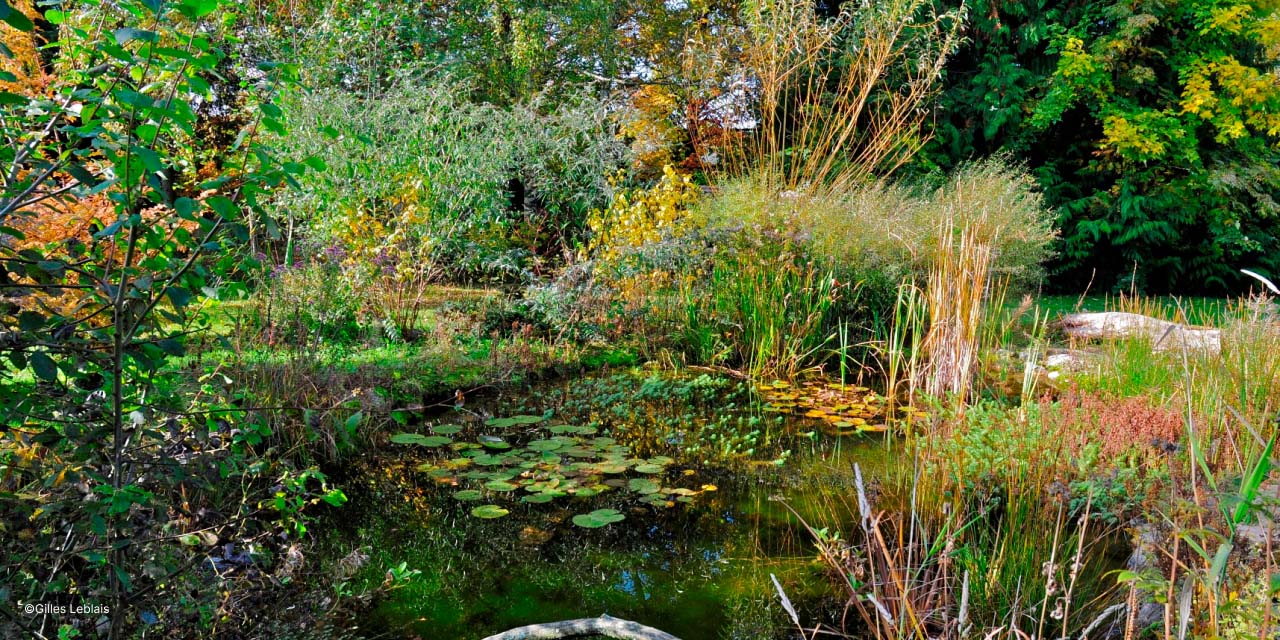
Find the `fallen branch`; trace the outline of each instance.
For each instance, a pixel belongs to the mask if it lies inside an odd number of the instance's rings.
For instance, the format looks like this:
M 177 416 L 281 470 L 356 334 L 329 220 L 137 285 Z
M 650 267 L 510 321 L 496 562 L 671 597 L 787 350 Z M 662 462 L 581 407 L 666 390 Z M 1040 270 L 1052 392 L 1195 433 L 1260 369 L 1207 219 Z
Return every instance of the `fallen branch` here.
M 605 614 L 597 618 L 589 618 L 528 625 L 486 637 L 482 640 L 552 640 L 562 638 L 599 635 L 622 640 L 680 640 L 675 637 L 662 631 L 630 621 L 618 619 Z
M 1153 341 L 1153 351 L 1184 348 L 1195 350 L 1206 350 L 1217 354 L 1221 348 L 1221 331 L 1217 329 L 1188 326 L 1138 314 L 1118 312 L 1100 313 L 1078 313 L 1063 317 L 1059 323 L 1063 331 L 1068 337 L 1084 339 L 1144 337 Z

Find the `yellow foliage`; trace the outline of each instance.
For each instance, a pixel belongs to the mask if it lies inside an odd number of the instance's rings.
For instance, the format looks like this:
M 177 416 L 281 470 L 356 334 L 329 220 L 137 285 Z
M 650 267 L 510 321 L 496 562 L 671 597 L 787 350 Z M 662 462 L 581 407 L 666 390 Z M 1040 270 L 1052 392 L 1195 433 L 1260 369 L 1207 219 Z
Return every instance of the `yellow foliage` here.
M 1142 161 L 1153 160 L 1178 150 L 1176 143 L 1182 139 L 1185 133 L 1178 119 L 1173 115 L 1160 111 L 1146 111 L 1128 115 L 1110 115 L 1105 118 L 1103 124 L 1104 139 L 1101 144 L 1104 150 L 1114 152 L 1129 160 Z
M 687 211 L 701 193 L 689 175 L 679 173 L 670 165 L 664 165 L 662 179 L 653 187 L 646 190 L 620 191 L 606 210 L 592 210 L 587 222 L 593 236 L 586 247 L 590 255 L 606 259 L 616 259 L 631 250 L 662 240 L 664 236 L 679 233 L 688 221 Z
M 1061 60 L 1059 64 L 1059 71 L 1063 77 L 1087 76 L 1099 70 L 1101 66 L 1094 56 L 1085 51 L 1083 40 L 1071 36 L 1067 41 L 1061 53 Z
M 345 264 L 349 266 L 366 265 L 395 265 L 397 277 L 413 277 L 431 269 L 427 262 L 433 248 L 430 234 L 426 232 L 429 187 L 420 179 L 405 178 L 400 189 L 384 200 L 356 203 L 342 215 L 335 218 L 336 228 L 333 235 L 346 250 Z
M 12 57 L 0 56 L 0 70 L 13 74 L 16 80 L 10 81 L 0 80 L 0 91 L 5 91 L 29 97 L 46 94 L 52 80 L 41 64 L 38 48 L 44 43 L 39 41 L 36 32 L 22 32 L 0 22 L 0 41 L 13 53 Z M 35 8 L 32 0 L 9 0 L 10 6 L 34 20 L 40 17 Z
M 1280 114 L 1274 113 L 1269 105 L 1280 95 L 1274 76 L 1243 64 L 1230 55 L 1219 60 L 1195 65 L 1187 78 L 1182 94 L 1181 104 L 1183 112 L 1192 114 L 1212 123 L 1217 131 L 1216 138 L 1220 143 L 1246 136 L 1251 129 L 1272 137 L 1280 135 Z
M 675 163 L 674 150 L 683 141 L 685 134 L 671 119 L 680 106 L 680 101 L 670 90 L 662 86 L 650 85 L 637 90 L 631 97 L 631 107 L 628 117 L 621 122 L 620 133 L 631 140 L 637 168 L 651 168 Z
M 1252 8 L 1246 4 L 1223 7 L 1212 10 L 1209 25 L 1201 30 L 1202 35 L 1218 29 L 1234 35 L 1240 34 L 1244 28 L 1243 21 L 1252 12 Z

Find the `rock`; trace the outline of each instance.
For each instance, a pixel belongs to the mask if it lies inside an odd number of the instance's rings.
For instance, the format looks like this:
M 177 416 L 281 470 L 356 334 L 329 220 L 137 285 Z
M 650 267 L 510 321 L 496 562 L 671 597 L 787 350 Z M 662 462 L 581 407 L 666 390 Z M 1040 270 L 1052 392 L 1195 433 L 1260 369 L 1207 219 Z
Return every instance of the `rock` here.
M 1219 353 L 1221 349 L 1221 331 L 1217 329 L 1184 325 L 1139 314 L 1120 312 L 1078 313 L 1065 316 L 1059 321 L 1059 326 L 1068 337 L 1080 339 L 1112 339 L 1137 337 L 1150 339 L 1153 343 L 1153 351 L 1160 351 L 1184 348 Z

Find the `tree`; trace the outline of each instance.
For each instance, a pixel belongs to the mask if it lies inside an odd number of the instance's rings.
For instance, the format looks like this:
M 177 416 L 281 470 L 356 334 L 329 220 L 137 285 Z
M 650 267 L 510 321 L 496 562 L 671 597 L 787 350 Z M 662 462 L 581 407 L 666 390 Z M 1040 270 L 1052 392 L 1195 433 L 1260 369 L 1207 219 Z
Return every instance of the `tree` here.
M 1062 234 L 1055 273 L 1057 286 L 1147 290 L 1216 291 L 1243 285 L 1237 269 L 1250 267 L 1273 277 L 1280 269 L 1280 210 L 1275 199 L 1280 195 L 1280 80 L 1274 72 L 1280 53 L 1280 16 L 1275 3 L 1198 0 L 1186 2 L 1078 2 L 1050 5 L 1042 0 L 1024 0 L 975 15 L 970 44 L 948 67 L 949 88 L 938 113 L 939 138 L 926 157 L 943 168 L 967 157 L 1006 148 L 1027 156 L 1052 206 L 1057 206 Z
M 43 638 L 48 617 L 15 614 L 13 601 L 89 606 L 99 627 L 120 638 L 133 626 L 159 624 L 181 618 L 174 592 L 209 593 L 209 582 L 189 579 L 209 556 L 199 548 L 267 534 L 313 499 L 341 500 L 314 470 L 297 473 L 254 455 L 270 433 L 229 406 L 229 386 L 179 387 L 164 361 L 183 352 L 184 339 L 204 328 L 192 305 L 235 288 L 228 281 L 242 266 L 235 248 L 248 237 L 262 197 L 286 184 L 304 165 L 281 162 L 254 140 L 258 130 L 281 128 L 272 98 L 278 86 L 297 77 L 292 67 L 264 63 L 244 71 L 243 101 L 207 108 L 216 98 L 207 79 L 233 62 L 216 39 L 233 6 L 218 0 L 123 0 L 113 3 L 65 1 L 37 15 L 0 5 L 4 42 L 21 41 L 43 20 L 55 27 L 44 42 L 47 82 L 0 94 L 0 355 L 6 362 L 0 369 L 0 542 L 7 556 L 0 577 L 0 635 Z M 217 110 L 248 110 L 242 128 L 211 174 L 195 161 L 211 150 L 200 129 Z M 190 503 L 227 496 L 237 506 L 227 513 L 202 512 Z M 8 67 L 21 51 L 5 47 Z

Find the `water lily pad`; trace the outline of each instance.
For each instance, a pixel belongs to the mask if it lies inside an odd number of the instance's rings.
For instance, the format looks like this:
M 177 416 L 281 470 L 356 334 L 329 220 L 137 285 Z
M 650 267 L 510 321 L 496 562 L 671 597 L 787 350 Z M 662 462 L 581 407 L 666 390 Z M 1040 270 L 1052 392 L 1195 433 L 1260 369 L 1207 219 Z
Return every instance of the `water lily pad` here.
M 488 504 L 475 507 L 471 511 L 471 515 L 484 519 L 493 519 L 500 518 L 509 514 L 509 510 L 493 504 Z
M 485 448 L 496 450 L 506 450 L 511 448 L 511 445 L 499 438 L 488 436 L 480 436 L 480 442 Z
M 663 472 L 663 466 L 656 464 L 645 463 L 645 464 L 637 465 L 634 469 L 636 472 L 646 474 L 657 474 Z
M 535 440 L 526 444 L 526 448 L 533 451 L 550 451 L 558 449 L 565 446 L 565 443 L 561 441 L 552 439 L 543 439 L 541 440 Z
M 390 436 L 390 442 L 398 444 L 415 444 L 422 440 L 424 436 L 420 434 L 404 433 L 398 433 Z
M 470 501 L 479 500 L 483 495 L 481 491 L 477 490 L 472 490 L 464 490 L 458 491 L 453 494 L 454 498 L 461 501 Z
M 545 418 L 540 416 L 520 415 L 502 418 L 494 418 L 486 421 L 486 426 L 503 429 L 518 426 L 530 425 L 542 422 Z
M 657 482 L 648 478 L 635 478 L 628 481 L 628 488 L 636 493 L 645 494 L 652 494 L 660 491 L 661 485 Z
M 606 525 L 624 520 L 626 516 L 614 509 L 599 509 L 586 514 L 575 515 L 572 520 L 575 525 L 585 528 L 598 528 Z
M 439 425 L 432 427 L 432 431 L 437 434 L 444 435 L 453 435 L 458 433 L 462 430 L 462 426 L 449 424 L 450 425 Z
M 537 493 L 535 494 L 527 495 L 521 498 L 521 502 L 538 504 L 550 502 L 555 499 L 555 495 L 548 493 Z
M 490 490 L 500 492 L 507 492 L 516 490 L 519 487 L 504 480 L 492 480 L 485 483 L 484 487 Z

